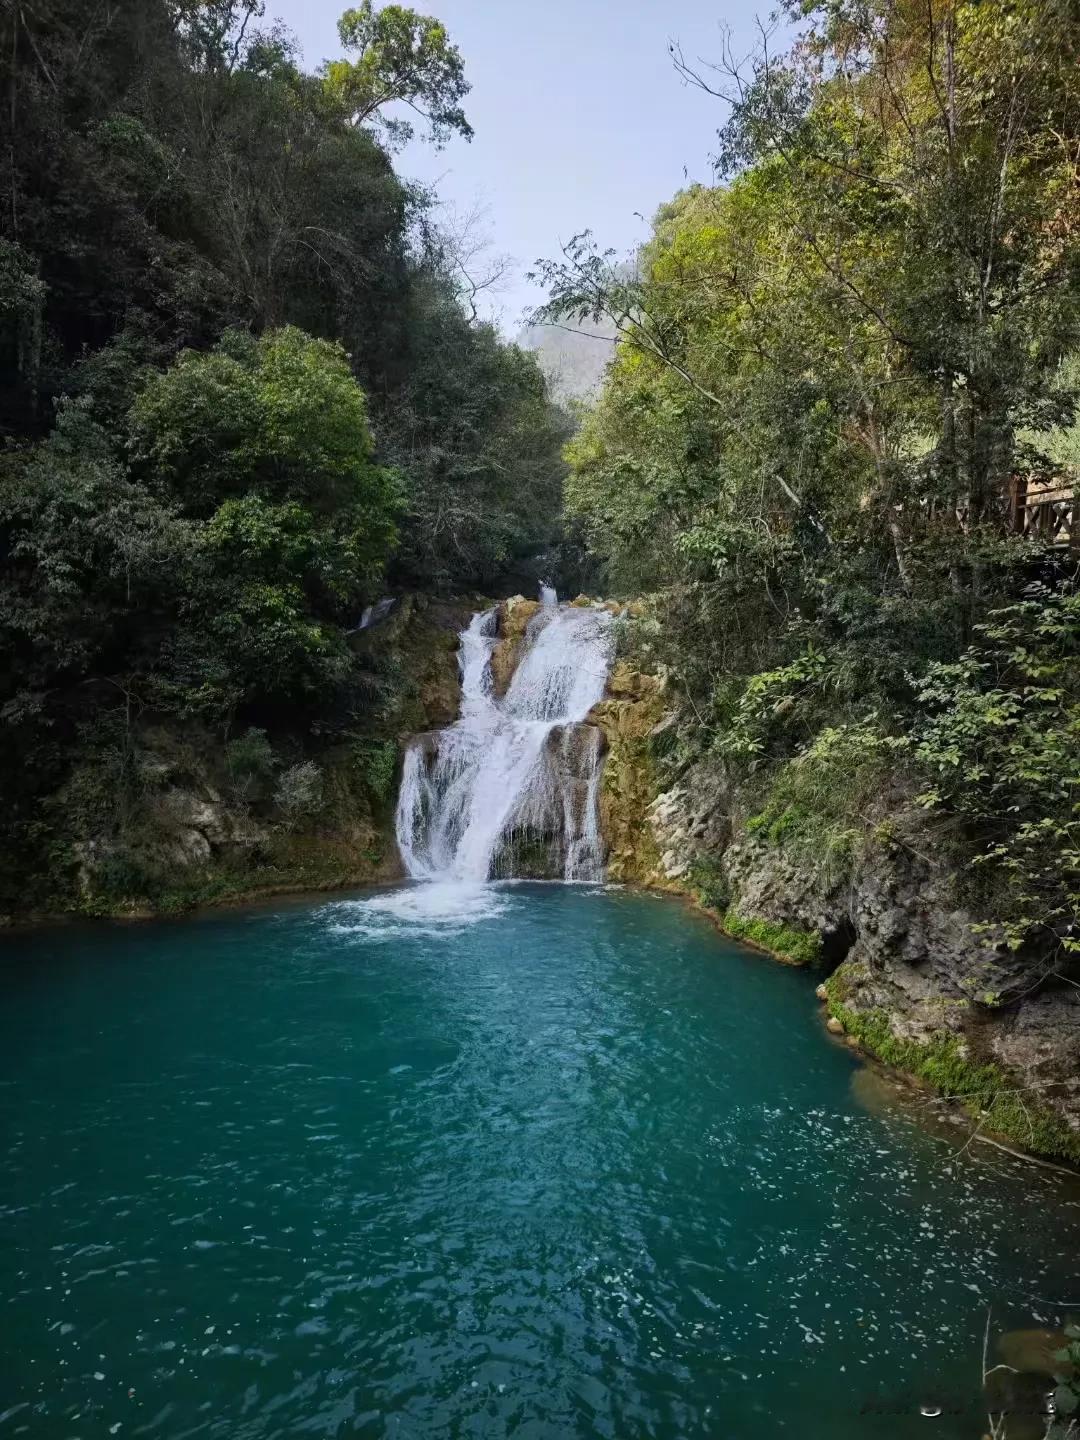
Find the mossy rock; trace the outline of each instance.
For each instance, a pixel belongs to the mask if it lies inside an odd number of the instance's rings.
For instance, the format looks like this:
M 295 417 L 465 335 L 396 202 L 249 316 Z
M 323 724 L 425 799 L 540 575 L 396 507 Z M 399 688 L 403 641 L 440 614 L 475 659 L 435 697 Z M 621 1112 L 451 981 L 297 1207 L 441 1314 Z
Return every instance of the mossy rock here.
M 1080 1166 L 1080 1138 L 1051 1106 L 1027 1089 L 997 1065 L 973 1059 L 963 1038 L 941 1030 L 924 1042 L 895 1034 L 889 1013 L 884 1008 L 859 1009 L 851 1004 L 852 992 L 860 974 L 859 966 L 847 961 L 826 982 L 829 1013 L 841 1021 L 847 1033 L 856 1037 L 867 1052 L 882 1062 L 919 1079 L 940 1094 L 963 1105 L 978 1121 L 982 1132 L 1002 1137 L 1033 1153 L 1062 1159 Z
M 815 932 L 806 932 L 767 919 L 743 917 L 730 908 L 723 917 L 723 928 L 731 937 L 748 941 L 786 963 L 798 965 L 808 965 L 820 960 L 822 944 L 821 936 Z

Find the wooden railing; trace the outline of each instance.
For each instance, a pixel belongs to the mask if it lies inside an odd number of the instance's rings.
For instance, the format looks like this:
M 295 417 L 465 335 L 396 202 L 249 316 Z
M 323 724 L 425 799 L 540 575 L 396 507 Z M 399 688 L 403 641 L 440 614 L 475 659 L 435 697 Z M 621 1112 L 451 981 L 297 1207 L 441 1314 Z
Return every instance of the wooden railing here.
M 1075 474 L 1064 473 L 1048 480 L 1014 476 L 1010 484 L 1008 511 L 1008 525 L 1013 532 L 1055 546 L 1069 546 L 1080 549 L 1080 505 L 1077 498 L 1077 478 Z

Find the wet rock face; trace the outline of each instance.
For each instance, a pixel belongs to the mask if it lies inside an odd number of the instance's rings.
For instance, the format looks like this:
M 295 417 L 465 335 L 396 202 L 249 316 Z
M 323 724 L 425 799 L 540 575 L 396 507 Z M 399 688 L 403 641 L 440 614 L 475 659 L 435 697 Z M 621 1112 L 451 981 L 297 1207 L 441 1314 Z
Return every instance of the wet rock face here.
M 587 719 L 603 731 L 607 747 L 600 794 L 600 825 L 607 852 L 607 875 L 611 880 L 653 884 L 659 859 L 647 811 L 657 792 L 649 739 L 664 718 L 664 680 L 636 671 L 621 661 L 613 667 L 604 697 L 592 710 Z
M 556 726 L 547 738 L 544 754 L 547 785 L 530 792 L 528 805 L 516 816 L 515 824 L 494 858 L 493 869 L 495 876 L 544 879 L 563 879 L 566 875 L 570 848 L 587 832 L 590 791 L 598 751 L 602 749 L 603 739 L 597 727 L 582 722 Z
M 501 602 L 498 608 L 498 639 L 491 656 L 491 674 L 494 694 L 498 699 L 505 695 L 523 654 L 529 623 L 542 609 L 540 603 L 518 595 Z
M 392 658 L 409 681 L 398 701 L 393 721 L 402 735 L 450 725 L 460 712 L 461 688 L 458 660 L 459 634 L 472 612 L 470 601 L 442 601 L 419 595 L 401 596 L 381 622 L 350 634 L 350 646 L 360 659 Z
M 648 851 L 653 867 L 644 882 L 668 889 L 688 889 L 699 865 L 716 873 L 740 916 L 772 922 L 822 936 L 822 957 L 830 971 L 843 962 L 844 1006 L 857 1013 L 884 1012 L 895 1037 L 923 1044 L 949 1033 L 960 1041 L 961 1052 L 977 1064 L 995 1063 L 1021 1087 L 1036 1087 L 1071 1128 L 1080 1134 L 1080 987 L 1049 975 L 1050 960 L 1031 951 L 1010 952 L 999 927 L 974 927 L 979 918 L 958 905 L 953 879 L 943 864 L 899 845 L 879 845 L 857 856 L 842 879 L 828 879 L 804 858 L 788 855 L 781 846 L 743 829 L 739 796 L 718 765 L 710 763 L 691 768 L 676 785 L 647 805 Z

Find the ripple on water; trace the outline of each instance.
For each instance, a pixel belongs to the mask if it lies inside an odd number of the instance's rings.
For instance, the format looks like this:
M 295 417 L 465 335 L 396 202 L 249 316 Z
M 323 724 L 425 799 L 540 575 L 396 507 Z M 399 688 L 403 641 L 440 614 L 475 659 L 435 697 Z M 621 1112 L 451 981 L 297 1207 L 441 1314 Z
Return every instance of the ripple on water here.
M 429 884 L 342 901 L 123 930 L 101 929 L 14 941 L 0 1025 L 0 1440 L 142 1435 L 155 1440 L 270 1440 L 306 1434 L 379 1440 L 739 1440 L 783 1434 L 802 1440 L 964 1440 L 981 1433 L 978 1382 L 987 1306 L 1001 1330 L 1057 1322 L 1056 1307 L 1031 1297 L 1073 1297 L 1078 1221 L 1058 1181 L 999 1158 L 988 1164 L 918 1127 L 882 1095 L 870 1111 L 851 1090 L 857 1062 L 823 1038 L 811 977 L 741 953 L 685 908 L 638 895 L 551 885 L 475 888 Z M 918 1411 L 929 1398 L 945 1412 L 929 1422 Z

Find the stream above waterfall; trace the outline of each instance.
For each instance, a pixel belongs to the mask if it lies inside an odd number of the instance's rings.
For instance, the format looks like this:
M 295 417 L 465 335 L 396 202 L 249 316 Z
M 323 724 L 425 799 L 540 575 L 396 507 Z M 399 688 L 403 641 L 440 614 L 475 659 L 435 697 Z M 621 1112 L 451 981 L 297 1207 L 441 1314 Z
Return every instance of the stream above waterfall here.
M 593 881 L 602 877 L 603 861 L 597 809 L 602 747 L 601 731 L 584 721 L 604 692 L 611 654 L 612 615 L 601 606 L 558 605 L 553 591 L 544 586 L 543 603 L 527 626 L 523 653 L 503 697 L 495 693 L 491 656 L 498 639 L 496 610 L 476 614 L 460 637 L 461 715 L 452 727 L 415 738 L 407 747 L 396 815 L 397 841 L 407 873 L 414 879 L 483 882 L 494 874 L 518 875 L 515 851 L 525 841 L 548 851 L 548 872 L 568 881 Z
M 811 976 L 743 952 L 679 903 L 607 887 L 519 884 L 424 886 L 189 920 L 40 931 L 5 943 L 0 1021 L 0 1436 L 261 1440 L 304 1435 L 487 1440 L 709 1440 L 783 1434 L 798 1440 L 959 1440 L 984 1433 L 978 1390 L 988 1306 L 994 1331 L 1059 1320 L 1055 1301 L 1075 1299 L 1080 1219 L 1067 1181 L 915 1126 L 845 1049 L 824 1038 Z M 946 1412 L 932 1422 L 917 1413 L 929 1401 Z

